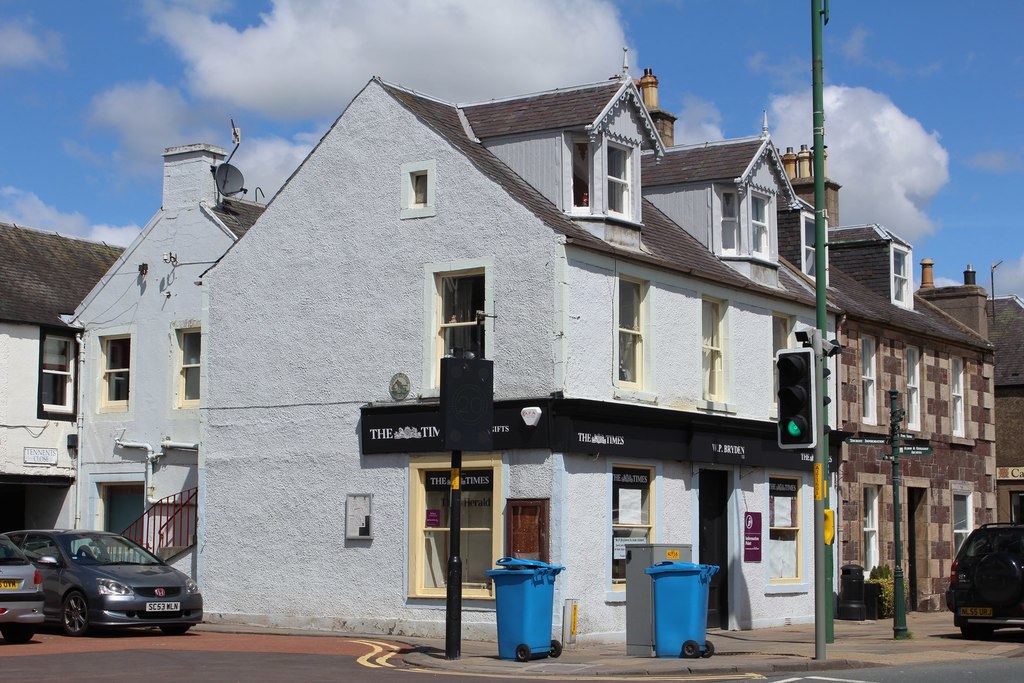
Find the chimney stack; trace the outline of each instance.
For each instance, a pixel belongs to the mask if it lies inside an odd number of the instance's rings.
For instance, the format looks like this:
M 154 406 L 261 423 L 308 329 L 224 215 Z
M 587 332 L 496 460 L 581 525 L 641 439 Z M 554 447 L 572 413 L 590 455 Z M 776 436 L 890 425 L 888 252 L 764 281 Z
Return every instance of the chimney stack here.
M 677 117 L 659 108 L 658 103 L 658 88 L 659 82 L 650 68 L 645 68 L 643 76 L 635 83 L 639 90 L 645 107 L 652 119 L 664 145 L 668 147 L 674 146 L 674 124 Z
M 926 258 L 921 260 L 920 264 L 922 268 L 921 282 L 920 287 L 921 290 L 930 289 L 934 288 L 933 270 L 934 266 L 934 259 Z
M 811 204 L 814 204 L 814 189 L 813 152 L 805 145 L 801 145 L 799 153 L 794 153 L 792 147 L 787 147 L 786 154 L 782 155 L 783 167 L 798 197 Z M 840 185 L 827 177 L 826 170 L 825 185 L 825 205 L 828 227 L 835 227 L 839 225 L 839 195 Z M 827 160 L 827 148 L 824 156 Z
M 172 211 L 198 205 L 201 200 L 213 205 L 217 203 L 219 199 L 212 168 L 223 162 L 227 155 L 225 149 L 205 143 L 194 144 L 167 148 L 163 153 L 164 163 L 164 174 L 162 208 L 166 211 Z
M 988 338 L 987 294 L 984 289 L 976 284 L 976 273 L 970 264 L 964 272 L 964 285 L 934 287 L 933 272 L 934 260 L 925 258 L 921 262 L 922 268 L 922 282 L 917 294 L 956 320 L 972 329 L 984 338 Z
M 784 168 L 788 178 L 792 181 L 797 178 L 797 156 L 792 147 L 787 147 L 786 152 L 782 157 Z

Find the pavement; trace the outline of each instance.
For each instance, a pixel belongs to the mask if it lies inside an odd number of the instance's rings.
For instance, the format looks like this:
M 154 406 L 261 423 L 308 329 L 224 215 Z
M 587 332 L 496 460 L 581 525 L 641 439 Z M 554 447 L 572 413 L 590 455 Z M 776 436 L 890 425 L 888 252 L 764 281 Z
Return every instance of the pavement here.
M 913 611 L 907 615 L 907 639 L 895 639 L 892 620 L 866 621 L 834 620 L 834 642 L 824 644 L 824 656 L 819 658 L 814 625 L 809 624 L 741 631 L 708 630 L 706 636 L 716 649 L 712 657 L 696 659 L 627 656 L 625 645 L 581 644 L 565 645 L 559 658 L 544 657 L 525 662 L 499 659 L 496 642 L 461 641 L 460 659 L 445 659 L 445 642 L 419 639 L 404 641 L 410 649 L 399 655 L 407 666 L 453 673 L 488 675 L 599 677 L 694 675 L 702 676 L 767 675 L 787 672 L 830 671 L 875 667 L 974 661 L 995 658 L 1024 657 L 1024 631 L 1017 629 L 998 630 L 990 641 L 964 640 L 953 624 L 953 615 L 947 611 L 927 613 Z

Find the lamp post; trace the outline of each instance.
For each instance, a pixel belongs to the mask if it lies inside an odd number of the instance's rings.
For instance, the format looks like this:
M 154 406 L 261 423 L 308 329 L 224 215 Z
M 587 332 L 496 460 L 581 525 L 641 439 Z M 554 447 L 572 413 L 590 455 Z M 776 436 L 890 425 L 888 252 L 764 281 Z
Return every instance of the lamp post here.
M 901 424 L 905 414 L 904 410 L 898 408 L 898 392 L 895 388 L 888 391 L 890 402 L 890 430 L 892 453 L 892 469 L 894 512 L 894 533 L 895 553 L 894 584 L 894 610 L 893 631 L 894 639 L 906 639 L 910 637 L 906 624 L 904 581 L 904 575 L 902 563 L 901 530 L 901 498 L 900 494 L 901 482 L 900 468 L 901 438 Z

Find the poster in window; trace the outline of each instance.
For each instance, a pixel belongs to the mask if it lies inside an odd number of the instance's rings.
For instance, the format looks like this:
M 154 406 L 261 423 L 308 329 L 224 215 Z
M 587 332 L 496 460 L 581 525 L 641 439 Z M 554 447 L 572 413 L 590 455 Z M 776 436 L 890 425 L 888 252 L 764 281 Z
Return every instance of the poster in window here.
M 369 540 L 373 539 L 371 526 L 372 512 L 372 494 L 348 494 L 346 502 L 346 539 L 355 540 Z
M 638 489 L 633 489 L 619 488 L 619 512 L 618 523 L 625 525 L 640 525 L 642 522 L 642 491 Z

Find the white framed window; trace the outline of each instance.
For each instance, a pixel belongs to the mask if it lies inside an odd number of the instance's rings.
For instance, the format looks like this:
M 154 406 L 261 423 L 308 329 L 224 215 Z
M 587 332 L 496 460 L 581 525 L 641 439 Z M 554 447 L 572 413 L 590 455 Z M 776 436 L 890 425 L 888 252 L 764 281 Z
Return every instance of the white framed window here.
M 951 416 L 953 435 L 961 437 L 965 436 L 964 395 L 964 367 L 963 360 L 958 357 L 951 357 Z
M 177 405 L 181 408 L 193 408 L 198 406 L 200 401 L 201 333 L 199 328 L 177 330 L 178 348 L 178 386 Z
M 410 458 L 409 469 L 409 593 L 411 597 L 432 598 L 445 597 L 447 590 L 447 561 L 449 553 L 450 528 L 451 462 L 449 456 L 437 457 Z M 492 598 L 491 580 L 486 573 L 501 556 L 502 464 L 500 456 L 489 455 L 464 455 L 460 472 L 461 509 L 460 520 L 460 555 L 463 564 L 462 593 L 465 598 Z
M 620 215 L 631 219 L 632 193 L 632 187 L 631 150 L 608 142 L 607 147 L 607 205 L 609 213 Z
M 754 255 L 764 258 L 768 258 L 770 250 L 769 215 L 768 210 L 769 200 L 763 196 L 753 195 L 750 202 L 751 212 L 752 250 Z
M 485 327 L 477 312 L 485 312 L 485 276 L 482 269 L 449 273 L 435 274 L 436 294 L 436 315 L 437 325 L 436 354 L 434 366 L 435 386 L 439 383 L 440 359 L 445 356 L 483 358 L 485 346 Z
M 40 398 L 42 411 L 46 413 L 56 413 L 70 415 L 74 413 L 75 343 L 73 338 L 51 334 L 43 331 L 41 341 L 40 374 Z
M 738 198 L 736 193 L 731 191 L 722 191 L 721 196 L 721 245 L 722 253 L 726 255 L 733 255 L 739 252 Z
M 769 476 L 769 538 L 768 547 L 769 575 L 771 583 L 798 582 L 801 578 L 801 521 L 800 492 L 802 483 L 799 478 L 780 476 Z
M 644 376 L 644 304 L 647 288 L 645 282 L 620 277 L 618 291 L 618 318 L 617 322 L 618 340 L 618 360 L 617 379 L 620 384 L 635 388 L 643 386 Z
M 719 401 L 724 399 L 724 358 L 722 336 L 723 319 L 722 314 L 723 306 L 721 302 L 706 299 L 702 300 L 702 383 L 703 399 L 711 401 Z
M 570 139 L 571 155 L 572 204 L 574 212 L 590 213 L 590 190 L 592 169 L 590 143 L 586 138 L 574 138 Z
M 910 252 L 893 244 L 891 252 L 892 292 L 892 303 L 909 308 L 912 303 L 912 275 L 910 271 Z
M 126 336 L 102 337 L 100 341 L 102 357 L 102 387 L 101 408 L 108 410 L 126 410 L 129 404 L 129 400 L 131 376 L 131 336 Z
M 876 485 L 864 485 L 863 490 L 863 513 L 864 517 L 863 528 L 863 556 L 865 574 L 879 564 L 879 540 L 878 536 L 879 504 L 880 487 Z
M 772 355 L 772 359 L 776 358 L 780 350 L 789 348 L 790 340 L 794 324 L 794 320 L 792 316 L 776 313 L 772 317 L 772 338 L 773 342 Z M 773 385 L 772 402 L 777 408 L 778 396 L 778 378 L 777 373 L 773 372 Z
M 626 552 L 630 544 L 653 542 L 653 485 L 655 473 L 653 468 L 617 465 L 612 466 L 611 506 L 612 534 L 612 580 L 613 588 L 624 589 L 626 577 Z
M 816 277 L 816 230 L 815 219 L 812 214 L 802 213 L 801 218 L 803 227 L 802 234 L 802 272 L 810 277 Z
M 973 512 L 971 506 L 971 494 L 954 492 L 952 496 L 953 504 L 953 523 L 952 527 L 953 557 L 958 552 L 973 527 Z
M 431 160 L 401 164 L 401 210 L 400 215 L 402 219 L 427 217 L 436 215 L 435 195 L 436 177 L 436 162 Z
M 877 424 L 876 360 L 876 341 L 873 337 L 861 336 L 861 366 L 862 420 L 867 424 Z
M 906 387 L 906 425 L 908 429 L 918 430 L 921 428 L 920 413 L 920 349 L 908 346 L 905 353 Z

